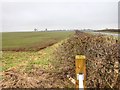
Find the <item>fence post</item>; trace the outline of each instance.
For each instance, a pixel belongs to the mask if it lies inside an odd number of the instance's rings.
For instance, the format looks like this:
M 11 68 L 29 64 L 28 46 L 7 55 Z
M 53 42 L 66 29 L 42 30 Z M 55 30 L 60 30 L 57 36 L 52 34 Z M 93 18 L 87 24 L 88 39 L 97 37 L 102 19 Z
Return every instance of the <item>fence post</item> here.
M 75 58 L 75 62 L 76 70 L 75 68 L 76 76 L 76 90 L 79 90 L 79 88 L 82 88 L 82 85 L 81 86 L 80 83 L 81 81 L 81 85 L 82 83 L 83 85 L 83 87 L 84 89 L 86 85 L 85 80 L 86 82 L 86 59 L 85 61 L 86 57 L 83 55 L 76 55 Z M 84 80 L 80 81 L 78 80 L 83 77 L 83 79 Z

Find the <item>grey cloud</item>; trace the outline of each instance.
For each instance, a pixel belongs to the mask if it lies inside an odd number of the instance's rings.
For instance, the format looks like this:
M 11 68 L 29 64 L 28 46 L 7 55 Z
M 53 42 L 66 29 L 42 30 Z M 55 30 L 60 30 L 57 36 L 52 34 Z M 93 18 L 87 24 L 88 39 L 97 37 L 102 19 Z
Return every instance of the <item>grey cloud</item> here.
M 17 2 L 11 3 L 13 2 L 9 3 L 2 3 L 2 21 L 3 31 L 10 31 L 23 30 L 27 30 L 27 29 L 31 30 L 36 27 L 40 29 L 50 28 L 51 29 L 69 29 L 80 28 L 78 29 L 85 28 L 99 29 L 104 28 L 117 28 L 118 13 L 117 10 L 117 2 L 92 2 L 94 3 L 87 2 L 71 3 L 67 2 L 57 3 L 54 2 L 50 3 L 49 2 L 45 3 L 41 3 Z

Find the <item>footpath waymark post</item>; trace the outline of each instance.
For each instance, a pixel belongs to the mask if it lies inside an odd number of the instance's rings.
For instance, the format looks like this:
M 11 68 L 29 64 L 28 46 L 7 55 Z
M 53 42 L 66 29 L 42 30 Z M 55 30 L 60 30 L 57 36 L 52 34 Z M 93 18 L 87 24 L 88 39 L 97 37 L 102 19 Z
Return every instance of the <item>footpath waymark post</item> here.
M 85 90 L 86 82 L 85 83 L 86 79 L 86 57 L 83 55 L 76 55 L 75 58 L 75 62 L 76 70 L 75 68 L 76 76 L 76 90 L 83 89 Z

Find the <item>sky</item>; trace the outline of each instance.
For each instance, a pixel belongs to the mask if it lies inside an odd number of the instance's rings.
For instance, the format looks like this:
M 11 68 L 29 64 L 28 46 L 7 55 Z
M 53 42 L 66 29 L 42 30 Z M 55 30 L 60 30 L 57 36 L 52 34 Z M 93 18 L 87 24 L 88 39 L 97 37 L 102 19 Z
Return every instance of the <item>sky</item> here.
M 0 13 L 1 17 L 0 20 L 1 22 L 0 23 L 2 31 L 3 32 L 23 31 L 33 31 L 35 27 L 36 28 L 40 31 L 41 30 L 45 30 L 46 28 L 49 30 L 58 30 L 71 29 L 69 30 L 78 29 L 97 29 L 114 28 L 118 28 L 118 0 L 3 0 L 0 6 L 1 11 Z

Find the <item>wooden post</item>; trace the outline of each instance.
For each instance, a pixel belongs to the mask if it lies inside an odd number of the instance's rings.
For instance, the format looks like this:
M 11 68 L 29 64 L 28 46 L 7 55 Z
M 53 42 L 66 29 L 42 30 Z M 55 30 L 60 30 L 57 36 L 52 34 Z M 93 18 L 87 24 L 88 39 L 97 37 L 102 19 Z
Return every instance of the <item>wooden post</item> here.
M 85 85 L 86 77 L 86 60 L 85 59 L 87 58 L 83 55 L 76 55 L 75 60 L 76 71 L 75 69 L 76 73 L 76 90 L 80 89 L 79 88 L 79 83 L 78 76 L 79 74 L 83 74 L 84 76 L 84 82 L 83 80 L 84 87 L 85 89 L 86 83 Z

